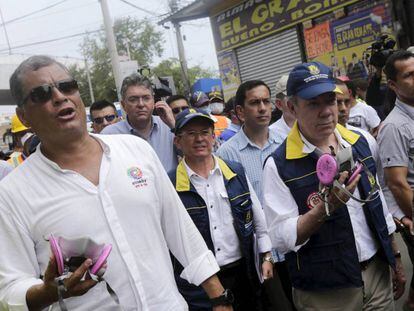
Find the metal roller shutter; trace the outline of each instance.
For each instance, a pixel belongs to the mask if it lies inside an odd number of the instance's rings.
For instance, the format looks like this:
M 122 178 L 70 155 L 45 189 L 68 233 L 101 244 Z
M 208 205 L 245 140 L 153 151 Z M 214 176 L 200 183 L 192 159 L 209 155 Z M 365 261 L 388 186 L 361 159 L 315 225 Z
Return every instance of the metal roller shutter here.
M 271 89 L 273 98 L 274 89 L 277 80 L 284 74 L 288 74 L 294 66 L 302 62 L 301 53 L 296 28 L 293 28 L 278 34 L 236 49 L 236 52 L 241 79 L 242 82 L 258 79 L 264 81 Z

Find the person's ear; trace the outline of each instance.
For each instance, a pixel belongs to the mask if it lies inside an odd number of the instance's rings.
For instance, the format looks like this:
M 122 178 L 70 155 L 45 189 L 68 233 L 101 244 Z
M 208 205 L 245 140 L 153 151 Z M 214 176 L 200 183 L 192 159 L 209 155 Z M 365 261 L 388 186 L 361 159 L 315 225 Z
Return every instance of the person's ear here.
M 397 88 L 396 82 L 390 79 L 387 82 L 388 87 L 395 93 L 398 93 L 396 92 Z
M 30 122 L 27 119 L 27 114 L 24 108 L 22 107 L 17 107 L 16 109 L 16 113 L 18 117 L 22 123 L 22 124 L 28 128 L 31 128 Z
M 237 105 L 235 108 L 236 115 L 239 120 L 244 123 L 245 121 L 244 107 L 240 105 Z
M 293 101 L 289 99 L 287 102 L 287 107 L 289 111 L 295 118 L 297 117 L 296 112 L 297 107 L 295 106 L 298 104 L 293 103 Z
M 283 111 L 282 100 L 278 98 L 276 98 L 275 101 L 275 106 L 281 111 Z
M 181 140 L 180 142 L 181 137 L 176 135 L 175 134 L 174 141 L 173 139 L 174 144 L 177 148 L 178 149 L 182 150 L 181 149 Z

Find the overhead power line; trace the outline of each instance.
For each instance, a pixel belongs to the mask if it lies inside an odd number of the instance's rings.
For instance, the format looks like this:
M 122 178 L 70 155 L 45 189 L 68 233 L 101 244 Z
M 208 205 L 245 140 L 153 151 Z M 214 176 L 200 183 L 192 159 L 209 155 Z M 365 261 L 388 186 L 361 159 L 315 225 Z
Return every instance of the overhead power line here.
M 68 0 L 64 0 L 57 2 L 41 9 L 37 10 L 19 17 L 3 22 L 5 23 L 0 24 L 0 27 L 14 22 L 25 18 L 43 11 L 47 10 L 60 4 L 67 1 Z
M 25 44 L 11 47 L 11 49 L 15 49 L 32 46 L 37 45 L 39 45 L 52 42 L 63 40 L 79 36 L 84 36 L 86 33 L 84 32 L 80 33 L 79 33 L 66 36 L 53 39 L 52 39 Z M 94 33 L 102 31 L 102 30 L 98 29 L 100 30 L 88 31 L 87 33 Z M 0 52 L 6 51 L 10 50 L 8 48 L 6 49 L 0 49 Z
M 128 1 L 124 0 L 120 0 L 120 1 L 125 3 L 131 6 L 144 12 L 156 17 L 160 17 L 164 15 L 166 14 L 158 15 L 153 12 L 138 6 Z

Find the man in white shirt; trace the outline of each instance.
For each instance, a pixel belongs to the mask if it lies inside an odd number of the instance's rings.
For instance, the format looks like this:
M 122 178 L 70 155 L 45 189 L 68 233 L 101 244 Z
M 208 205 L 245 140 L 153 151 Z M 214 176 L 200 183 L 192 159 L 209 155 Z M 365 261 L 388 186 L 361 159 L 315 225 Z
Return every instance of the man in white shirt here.
M 279 120 L 269 126 L 269 131 L 274 132 L 278 144 L 280 144 L 284 141 L 293 125 L 295 121 L 295 118 L 289 110 L 287 104 L 288 100 L 286 90 L 286 86 L 288 78 L 288 75 L 282 75 L 276 84 L 275 92 L 276 96 L 275 102 L 276 108 L 282 112 L 282 115 Z
M 331 69 L 318 62 L 299 64 L 291 71 L 287 85 L 287 91 L 289 98 L 289 107 L 297 120 L 286 140 L 266 162 L 264 170 L 264 208 L 269 227 L 269 233 L 274 247 L 285 254 L 292 280 L 295 305 L 298 310 L 360 310 L 374 308 L 385 310 L 394 310 L 394 306 L 389 266 L 394 267 L 397 260 L 397 273 L 394 273 L 396 296 L 402 296 L 405 280 L 401 270 L 401 258 L 392 237 L 395 226 L 387 209 L 380 188 L 376 194 L 372 194 L 375 183 L 375 165 L 368 145 L 365 139 L 337 124 L 338 113 L 335 92 L 339 92 L 336 88 Z M 335 185 L 329 188 L 327 196 L 321 194 L 320 182 L 315 172 L 317 160 L 324 153 L 343 155 L 347 153 L 350 157 L 345 163 L 361 159 L 366 167 L 352 182 L 345 182 L 350 172 L 346 171 L 340 172 Z M 367 200 L 363 205 L 353 198 Z M 341 189 L 347 188 L 348 194 Z M 354 193 L 351 200 L 349 193 Z
M 271 244 L 268 235 L 266 223 L 261 205 L 240 164 L 235 162 L 225 161 L 212 155 L 214 140 L 214 121 L 206 112 L 200 109 L 189 108 L 177 115 L 174 141 L 177 147 L 182 151 L 184 156 L 177 168 L 169 173 L 171 179 L 186 208 L 210 249 L 214 253 L 220 267 L 219 278 L 223 285 L 231 289 L 235 296 L 234 309 L 243 311 L 263 310 L 256 293 L 259 285 L 258 272 L 264 280 L 272 277 L 273 269 L 270 252 Z M 191 285 L 180 277 L 181 269 L 175 265 L 176 278 L 179 289 L 189 304 L 191 310 L 204 311 L 211 310 L 211 304 L 201 289 Z M 257 240 L 257 251 L 264 260 L 259 271 L 256 271 L 255 258 L 255 236 Z
M 348 124 L 364 130 L 370 133 L 375 137 L 376 137 L 381 121 L 375 109 L 372 107 L 366 104 L 363 100 L 358 98 L 356 94 L 356 88 L 352 81 L 346 81 L 347 86 L 350 92 L 351 106 L 349 116 Z
M 138 310 L 186 310 L 186 303 L 180 295 L 174 283 L 169 250 L 178 258 L 184 267 L 182 276 L 190 282 L 202 285 L 211 298 L 219 297 L 224 290 L 214 274 L 219 270 L 213 255 L 209 250 L 184 209 L 155 153 L 147 143 L 130 135 L 111 136 L 89 135 L 87 131 L 85 109 L 78 90 L 78 85 L 63 65 L 46 56 L 33 56 L 20 64 L 10 79 L 11 92 L 18 106 L 16 111 L 24 124 L 33 128 L 41 142 L 39 149 L 0 184 L 0 236 L 2 248 L 0 259 L 0 306 L 2 310 L 32 310 L 43 309 L 53 305 L 53 310 L 59 310 L 58 302 L 64 301 L 69 310 Z M 93 263 L 91 258 L 87 258 L 73 273 L 67 274 L 63 280 L 58 278 L 57 260 L 51 253 L 47 238 L 52 235 L 69 239 L 89 238 L 100 244 L 109 243 L 113 245 L 112 253 L 108 256 L 105 278 L 119 298 L 119 306 L 112 300 L 104 284 L 89 276 L 88 271 Z M 230 306 L 219 310 L 231 310 Z
M 368 143 L 373 157 L 377 165 L 377 169 L 381 169 L 379 158 L 378 149 L 378 145 L 374 137 L 370 133 L 366 131 L 361 128 L 358 128 L 347 123 L 349 119 L 349 115 L 351 106 L 351 95 L 346 83 L 339 79 L 335 79 L 336 87 L 342 92 L 336 94 L 337 103 L 338 109 L 338 124 L 343 126 L 352 131 L 356 131 L 364 136 Z M 377 173 L 380 174 L 379 170 Z

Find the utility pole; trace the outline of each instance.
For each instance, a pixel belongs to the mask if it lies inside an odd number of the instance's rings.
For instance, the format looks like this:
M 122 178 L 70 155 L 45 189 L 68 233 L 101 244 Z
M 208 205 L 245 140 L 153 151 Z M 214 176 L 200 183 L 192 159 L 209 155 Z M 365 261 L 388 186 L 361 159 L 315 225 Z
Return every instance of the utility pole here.
M 85 68 L 88 82 L 89 90 L 90 91 L 91 103 L 95 102 L 94 94 L 91 80 L 89 68 L 88 63 L 86 57 L 84 57 Z
M 187 94 L 186 95 L 190 94 L 191 90 L 190 89 L 190 85 L 188 73 L 188 68 L 186 59 L 185 54 L 180 25 L 178 22 L 173 21 L 174 28 L 175 28 L 177 43 L 179 58 L 181 66 L 182 80 L 183 78 L 185 90 Z
M 120 68 L 117 49 L 116 46 L 114 34 L 113 35 L 112 21 L 109 14 L 109 10 L 107 0 L 99 0 L 101 5 L 105 28 L 107 42 L 114 76 L 119 101 L 121 99 L 120 96 L 121 82 Z

